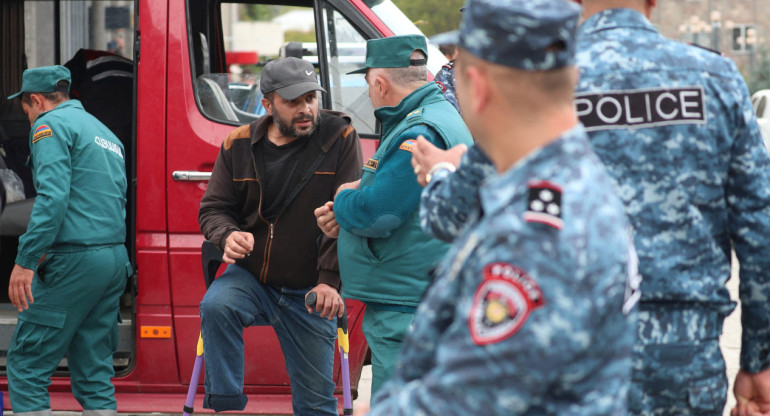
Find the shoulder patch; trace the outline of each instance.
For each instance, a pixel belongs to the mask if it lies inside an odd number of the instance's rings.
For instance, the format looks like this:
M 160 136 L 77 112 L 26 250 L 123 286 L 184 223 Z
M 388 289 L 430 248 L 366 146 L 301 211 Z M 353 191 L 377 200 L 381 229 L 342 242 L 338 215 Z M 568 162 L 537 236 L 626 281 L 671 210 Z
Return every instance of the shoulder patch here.
M 542 291 L 536 281 L 523 269 L 508 263 L 491 263 L 482 268 L 483 280 L 476 290 L 470 312 L 469 321 L 469 329 L 473 342 L 477 345 L 485 345 L 500 342 L 515 334 L 525 323 L 531 312 L 542 307 L 545 303 Z
M 371 158 L 364 164 L 364 168 L 368 168 L 374 170 L 376 170 L 379 162 L 377 161 L 379 160 L 371 159 Z
M 721 56 L 725 56 L 721 51 L 703 46 L 696 43 L 688 42 L 687 44 L 690 46 L 698 48 Z
M 399 148 L 400 150 L 404 150 L 410 152 L 414 151 L 413 150 L 413 146 L 414 146 L 416 142 L 412 139 L 408 139 L 403 142 L 402 143 Z
M 53 134 L 52 129 L 47 125 L 41 125 L 35 130 L 32 141 L 33 144 L 40 140 L 45 139 L 43 138 L 51 137 Z
M 532 181 L 528 183 L 528 196 L 527 209 L 523 215 L 524 221 L 532 223 L 539 223 L 547 225 L 557 229 L 562 229 L 564 224 L 561 215 L 562 209 L 561 205 L 562 195 L 562 188 L 558 185 L 548 181 Z
M 422 114 L 423 108 L 419 108 L 407 114 L 406 119 L 411 122 L 415 119 L 422 119 Z
M 248 124 L 237 128 L 230 133 L 227 137 L 224 142 L 224 146 L 225 150 L 229 150 L 234 140 L 250 138 L 251 137 L 250 128 L 250 124 Z

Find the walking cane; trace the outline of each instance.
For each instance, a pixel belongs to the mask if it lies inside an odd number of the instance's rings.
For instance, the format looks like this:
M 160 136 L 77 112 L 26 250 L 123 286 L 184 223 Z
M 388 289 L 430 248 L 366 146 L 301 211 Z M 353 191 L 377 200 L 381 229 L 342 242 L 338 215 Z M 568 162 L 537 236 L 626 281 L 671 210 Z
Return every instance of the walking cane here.
M 202 243 L 202 262 L 204 282 L 207 290 L 210 286 L 222 261 L 223 252 L 212 243 L 207 240 Z M 199 337 L 196 350 L 196 357 L 185 403 L 183 410 L 183 416 L 191 416 L 194 411 L 194 401 L 201 373 L 204 363 L 203 352 L 204 352 L 202 336 L 199 332 Z
M 341 366 L 343 385 L 343 400 L 344 406 L 343 411 L 343 415 L 353 415 L 350 381 L 349 364 L 349 345 L 348 322 L 347 311 L 345 310 L 342 317 L 337 319 L 337 337 L 341 361 Z M 317 299 L 315 292 L 310 292 L 306 298 L 306 305 L 311 307 L 315 306 Z
M 199 333 L 199 337 L 197 345 L 196 357 L 188 391 L 185 405 L 183 409 L 183 416 L 190 416 L 194 411 L 194 401 L 203 364 L 203 342 L 202 337 Z

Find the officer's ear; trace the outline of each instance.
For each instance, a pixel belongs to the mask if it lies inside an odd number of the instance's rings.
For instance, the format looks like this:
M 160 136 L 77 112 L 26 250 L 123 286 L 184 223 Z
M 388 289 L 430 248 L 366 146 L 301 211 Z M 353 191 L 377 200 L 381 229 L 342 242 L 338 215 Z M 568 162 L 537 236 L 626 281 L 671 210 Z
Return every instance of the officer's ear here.
M 372 85 L 374 89 L 375 94 L 382 100 L 386 97 L 390 90 L 392 86 L 390 80 L 384 75 L 382 71 L 377 71 Z
M 657 0 L 646 0 L 645 9 L 645 16 L 649 19 L 651 16 L 652 11 L 657 5 Z
M 29 96 L 30 106 L 35 109 L 39 111 L 43 111 L 45 104 L 45 100 L 43 96 L 37 93 L 30 93 Z
M 484 111 L 488 107 L 493 95 L 492 85 L 489 72 L 484 68 L 477 65 L 470 64 L 468 65 L 463 65 L 462 69 L 467 91 L 464 97 L 467 97 L 470 102 L 468 104 L 473 114 L 478 114 Z

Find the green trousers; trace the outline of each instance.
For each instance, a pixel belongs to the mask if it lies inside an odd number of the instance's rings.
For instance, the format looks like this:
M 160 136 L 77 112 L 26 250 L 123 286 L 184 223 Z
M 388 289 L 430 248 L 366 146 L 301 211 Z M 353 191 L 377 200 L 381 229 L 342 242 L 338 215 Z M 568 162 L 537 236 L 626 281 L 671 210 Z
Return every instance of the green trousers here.
M 8 351 L 7 368 L 10 398 L 14 414 L 32 412 L 30 416 L 50 409 L 48 390 L 50 378 L 63 356 L 67 356 L 73 394 L 84 410 L 117 410 L 113 386 L 110 379 L 114 376 L 113 357 L 118 339 L 119 299 L 124 290 L 131 268 L 125 248 L 122 244 L 109 246 L 57 246 L 47 252 L 45 260 L 40 264 L 32 284 L 33 304 L 18 315 L 18 324 Z
M 391 376 L 395 368 L 396 361 L 401 351 L 402 342 L 408 332 L 414 317 L 413 313 L 400 312 L 378 309 L 367 307 L 362 324 L 362 330 L 371 351 L 372 371 L 371 399 L 374 399 L 376 393 L 380 388 Z

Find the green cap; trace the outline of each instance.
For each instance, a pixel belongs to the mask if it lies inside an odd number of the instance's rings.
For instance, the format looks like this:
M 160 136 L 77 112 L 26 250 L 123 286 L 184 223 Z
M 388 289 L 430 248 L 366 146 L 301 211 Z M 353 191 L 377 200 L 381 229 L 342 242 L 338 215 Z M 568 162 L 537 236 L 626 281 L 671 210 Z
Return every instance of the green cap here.
M 414 51 L 419 49 L 427 55 L 427 43 L 424 35 L 405 35 L 367 40 L 365 67 L 350 72 L 347 74 L 355 74 L 366 73 L 367 68 L 397 68 L 421 65 L 426 65 L 427 59 L 411 60 L 410 56 Z
M 24 93 L 46 93 L 58 91 L 69 92 L 69 86 L 71 82 L 71 76 L 70 72 L 66 67 L 59 65 L 50 66 L 27 69 L 23 73 L 22 87 L 20 91 L 13 95 L 6 97 L 10 100 Z M 57 87 L 58 81 L 67 81 L 66 89 L 63 85 Z

